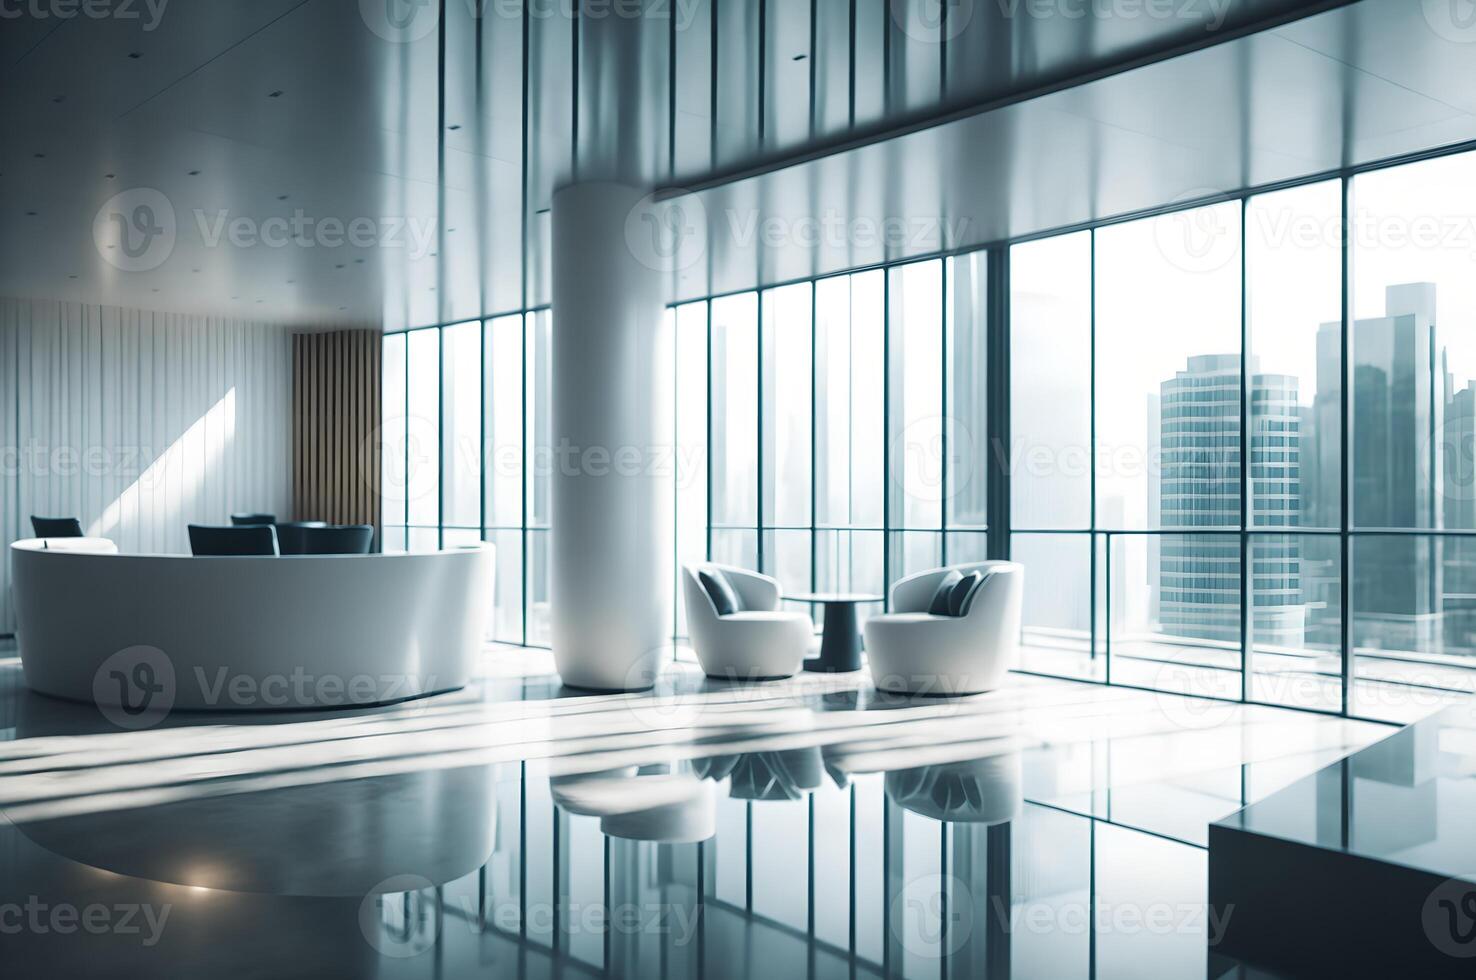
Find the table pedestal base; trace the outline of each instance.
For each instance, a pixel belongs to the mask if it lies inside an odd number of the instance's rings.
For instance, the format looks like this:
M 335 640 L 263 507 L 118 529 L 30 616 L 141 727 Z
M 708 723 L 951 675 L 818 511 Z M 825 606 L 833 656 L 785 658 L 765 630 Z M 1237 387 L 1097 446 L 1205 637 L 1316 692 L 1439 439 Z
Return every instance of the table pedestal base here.
M 825 604 L 823 635 L 820 657 L 804 661 L 804 670 L 812 672 L 836 673 L 853 672 L 861 669 L 862 640 L 858 627 L 856 604 L 852 602 L 830 602 Z

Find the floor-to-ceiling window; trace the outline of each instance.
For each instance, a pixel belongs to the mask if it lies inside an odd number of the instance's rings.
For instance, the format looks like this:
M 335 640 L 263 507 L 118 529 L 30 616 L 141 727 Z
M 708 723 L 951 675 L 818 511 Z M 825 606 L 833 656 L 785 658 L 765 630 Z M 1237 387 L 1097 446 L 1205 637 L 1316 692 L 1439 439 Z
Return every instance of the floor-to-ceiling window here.
M 987 480 L 985 476 L 986 261 L 983 253 L 903 264 L 677 306 L 678 440 L 683 460 L 707 445 L 706 472 L 694 464 L 678 488 L 678 559 L 684 563 L 709 559 L 754 568 L 777 577 L 786 592 L 841 591 L 882 595 L 897 578 L 950 561 L 982 560 L 987 554 Z M 697 530 L 707 514 L 705 553 Z M 862 617 L 884 608 L 880 602 L 862 608 Z M 691 415 L 700 408 L 706 431 Z
M 1042 673 L 1392 720 L 1416 717 L 1476 682 L 1476 332 L 1476 287 L 1469 273 L 1476 244 L 1476 154 L 1460 154 L 1296 185 L 983 251 L 908 262 L 674 306 L 676 564 L 707 559 L 760 569 L 779 578 L 785 590 L 884 593 L 900 576 L 1005 552 L 1028 567 L 1021 668 Z M 385 547 L 419 549 L 481 538 L 499 545 L 493 636 L 509 642 L 548 643 L 549 314 L 546 310 L 387 336 L 385 354 L 385 487 Z M 1003 390 L 1006 420 L 989 419 L 990 378 Z M 686 633 L 680 593 L 675 606 L 674 635 Z M 990 276 L 1006 301 L 990 304 Z
M 426 551 L 485 541 L 496 545 L 496 572 L 489 624 L 489 638 L 513 644 L 546 645 L 549 640 L 547 563 L 550 471 L 554 462 L 549 441 L 550 410 L 548 377 L 549 311 L 539 310 L 387 335 L 384 342 L 383 453 L 384 549 L 390 551 Z
M 1276 190 L 1014 245 L 1010 251 L 1011 555 L 1031 568 L 1049 569 L 1051 589 L 1029 591 L 1022 667 L 1054 674 L 1392 720 L 1409 720 L 1476 686 L 1476 589 L 1464 581 L 1476 550 L 1476 451 L 1476 345 L 1471 342 L 1476 293 L 1469 267 L 1476 250 L 1476 155 L 1464 153 Z

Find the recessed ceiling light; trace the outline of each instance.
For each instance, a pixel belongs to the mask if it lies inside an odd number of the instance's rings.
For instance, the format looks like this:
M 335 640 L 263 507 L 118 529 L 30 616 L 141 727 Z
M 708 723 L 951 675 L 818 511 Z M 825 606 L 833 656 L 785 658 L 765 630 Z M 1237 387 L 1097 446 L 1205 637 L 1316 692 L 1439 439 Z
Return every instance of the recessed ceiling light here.
M 461 129 L 461 124 L 453 124 L 448 126 L 448 130 L 455 131 Z
M 276 90 L 270 93 L 269 93 L 268 97 L 273 99 L 278 98 L 282 96 L 283 92 L 282 90 Z
M 345 264 L 336 264 L 335 267 L 337 269 L 341 269 L 345 268 Z
M 360 258 L 357 258 L 354 260 L 355 264 L 362 264 L 364 263 L 364 259 Z
M 33 154 L 34 158 L 39 159 L 44 159 L 47 154 L 38 152 Z
M 108 173 L 103 176 L 109 180 L 115 179 L 115 174 L 111 173 Z
M 52 99 L 54 104 L 58 104 L 63 103 L 66 99 L 66 95 L 58 95 Z
M 135 60 L 141 59 L 144 55 L 140 52 L 131 52 L 128 54 L 128 58 Z
M 158 293 L 160 290 L 156 287 L 151 290 L 154 293 Z
M 24 213 L 28 216 L 37 216 L 37 212 L 32 210 L 31 211 L 27 211 Z
M 288 284 L 294 284 L 296 280 L 292 279 L 286 280 L 287 285 Z
M 347 309 L 347 307 L 345 306 L 340 306 L 337 308 L 341 311 L 343 311 Z
M 188 176 L 197 176 L 202 172 L 198 170 L 192 170 L 188 172 Z
M 282 195 L 278 195 L 277 200 L 284 201 L 288 199 L 288 195 L 284 194 L 280 194 Z
M 78 278 L 79 277 L 75 274 L 70 274 L 69 273 L 68 278 L 74 280 Z

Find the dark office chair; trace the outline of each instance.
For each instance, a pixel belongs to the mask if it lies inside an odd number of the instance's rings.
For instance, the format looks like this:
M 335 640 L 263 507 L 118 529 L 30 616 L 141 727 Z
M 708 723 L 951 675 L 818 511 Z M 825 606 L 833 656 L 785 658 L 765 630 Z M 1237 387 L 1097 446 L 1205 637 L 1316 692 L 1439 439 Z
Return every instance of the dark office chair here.
M 279 554 L 275 529 L 270 525 L 254 525 L 219 527 L 188 525 L 192 554 L 196 556 L 274 556 Z
M 81 537 L 85 536 L 78 518 L 49 518 L 32 516 L 31 520 L 36 537 L 41 538 L 58 538 Z
M 248 526 L 271 525 L 276 524 L 276 516 L 269 514 L 232 514 L 231 519 L 232 526 Z
M 307 527 L 301 529 L 303 548 L 301 554 L 312 555 L 350 555 L 370 553 L 374 534 L 373 525 L 325 526 Z
M 300 555 L 307 554 L 304 532 L 309 529 L 318 529 L 330 527 L 325 522 L 317 521 L 301 521 L 297 522 L 282 522 L 275 525 L 281 555 Z

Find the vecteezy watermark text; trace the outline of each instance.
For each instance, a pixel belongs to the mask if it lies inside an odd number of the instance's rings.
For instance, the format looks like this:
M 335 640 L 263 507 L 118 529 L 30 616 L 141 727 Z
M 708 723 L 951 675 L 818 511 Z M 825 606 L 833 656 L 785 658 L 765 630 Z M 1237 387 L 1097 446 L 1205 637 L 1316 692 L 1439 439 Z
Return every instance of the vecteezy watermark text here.
M 273 216 L 261 219 L 240 215 L 234 216 L 226 209 L 209 212 L 198 209 L 193 213 L 202 242 L 208 248 L 217 248 L 224 242 L 239 249 L 262 247 L 275 249 L 289 247 L 334 249 L 343 247 L 405 249 L 414 260 L 426 256 L 434 243 L 436 219 L 392 216 L 371 217 L 359 216 L 348 219 L 332 216 L 317 218 L 298 208 L 289 216 Z
M 157 905 L 132 903 L 103 904 L 93 903 L 83 906 L 66 903 L 50 904 L 32 894 L 22 903 L 0 903 L 0 935 L 73 935 L 79 932 L 94 935 L 139 936 L 142 947 L 153 947 L 158 943 L 172 909 L 170 904 Z
M 122 21 L 133 20 L 142 22 L 142 30 L 151 32 L 159 26 L 169 0 L 0 0 L 0 21 L 27 18 L 38 20 L 70 20 L 80 17 L 92 20 L 114 19 Z

